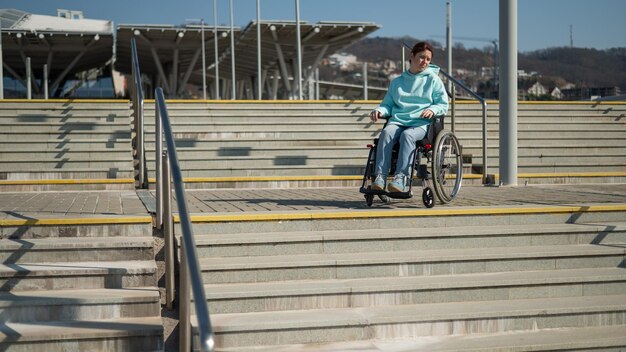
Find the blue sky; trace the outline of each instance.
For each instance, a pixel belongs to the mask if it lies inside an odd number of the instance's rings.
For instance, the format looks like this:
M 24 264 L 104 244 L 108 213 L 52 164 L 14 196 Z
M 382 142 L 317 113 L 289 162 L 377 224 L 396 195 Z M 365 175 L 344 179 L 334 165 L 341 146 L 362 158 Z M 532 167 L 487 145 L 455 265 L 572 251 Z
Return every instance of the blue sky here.
M 626 47 L 626 0 L 518 0 L 518 50 L 524 52 L 558 46 L 568 46 L 570 42 L 570 25 L 572 25 L 574 46 L 579 47 L 602 49 L 614 47 Z M 300 20 L 312 22 L 338 20 L 374 22 L 383 26 L 372 36 L 385 36 L 396 37 L 408 35 L 421 39 L 432 39 L 444 42 L 446 17 L 446 0 L 300 0 Z M 163 24 L 182 24 L 187 19 L 205 18 L 209 24 L 213 23 L 213 0 L 0 0 L 0 8 L 14 8 L 38 14 L 56 15 L 56 8 L 83 10 L 87 18 L 114 20 L 116 24 L 122 23 Z M 449 0 L 452 5 L 452 36 L 487 39 L 498 37 L 498 0 Z M 295 0 L 261 0 L 261 19 L 295 19 Z M 256 17 L 256 0 L 234 0 L 234 25 L 244 26 Z M 218 0 L 218 24 L 229 25 L 229 0 Z M 490 44 L 483 41 L 452 39 L 456 42 L 461 42 L 467 47 L 482 47 Z

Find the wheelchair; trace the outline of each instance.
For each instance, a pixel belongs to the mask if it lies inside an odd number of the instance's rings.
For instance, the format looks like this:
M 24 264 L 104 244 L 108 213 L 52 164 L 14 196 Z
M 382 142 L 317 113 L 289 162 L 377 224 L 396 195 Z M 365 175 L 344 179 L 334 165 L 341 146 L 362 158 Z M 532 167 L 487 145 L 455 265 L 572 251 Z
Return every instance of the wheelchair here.
M 412 160 L 407 192 L 389 192 L 385 190 L 375 190 L 371 188 L 374 177 L 376 150 L 379 138 L 374 139 L 374 143 L 368 145 L 369 153 L 360 192 L 364 194 L 367 206 L 372 206 L 374 196 L 378 196 L 384 203 L 390 203 L 390 198 L 399 199 L 408 199 L 413 197 L 413 179 L 420 179 L 422 184 L 422 202 L 428 208 L 432 208 L 435 204 L 435 194 L 441 203 L 446 204 L 456 198 L 461 187 L 463 172 L 461 146 L 456 136 L 451 132 L 444 129 L 445 116 L 436 116 L 432 118 L 425 138 L 416 142 L 416 146 L 412 154 Z M 398 155 L 399 145 L 397 142 L 393 149 L 391 165 L 390 176 L 394 174 Z M 384 126 L 388 123 L 387 119 Z

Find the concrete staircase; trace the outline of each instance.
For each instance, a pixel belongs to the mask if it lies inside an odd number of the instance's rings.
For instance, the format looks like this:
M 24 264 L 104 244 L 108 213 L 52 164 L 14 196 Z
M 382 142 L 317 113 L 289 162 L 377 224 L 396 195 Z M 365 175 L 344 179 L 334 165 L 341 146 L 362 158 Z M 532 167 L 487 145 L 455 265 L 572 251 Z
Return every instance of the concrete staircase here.
M 161 320 L 159 291 L 156 285 L 156 268 L 150 224 L 94 224 L 90 225 L 65 223 L 58 225 L 45 225 L 45 220 L 43 225 L 17 224 L 13 226 L 4 224 L 1 228 L 0 243 L 0 322 L 0 351 L 163 351 L 163 326 Z
M 183 171 L 185 177 L 261 177 L 330 176 L 361 175 L 367 153 L 366 147 L 379 133 L 382 124 L 372 124 L 367 115 L 377 105 L 370 102 L 356 102 L 284 103 L 276 102 L 254 103 L 227 103 L 182 102 L 170 101 L 168 105 Z M 626 168 L 626 103 L 588 103 L 520 103 L 518 121 L 519 173 L 586 173 L 612 172 L 623 175 L 610 180 L 621 182 Z M 473 166 L 475 174 L 482 173 L 482 121 L 480 104 L 459 102 L 456 108 L 456 133 L 463 145 L 466 162 Z M 488 113 L 488 173 L 498 173 L 498 102 L 491 102 Z M 147 137 L 148 170 L 154 170 L 154 138 L 150 133 Z M 146 130 L 154 131 L 154 108 L 148 105 L 146 109 Z M 205 183 L 196 187 L 212 186 Z
M 588 102 L 570 102 L 566 103 L 544 102 L 520 102 L 518 112 L 518 164 L 520 173 L 547 173 L 626 172 L 626 119 L 626 103 L 601 104 Z M 457 109 L 457 134 L 462 141 L 465 155 L 471 155 L 472 163 L 477 167 L 475 172 L 482 172 L 482 110 L 478 104 L 458 104 Z M 498 104 L 488 104 L 488 173 L 498 172 L 499 122 Z
M 352 219 L 319 220 L 243 222 L 195 225 L 198 250 L 219 351 L 408 351 L 423 350 L 434 351 L 501 350 L 582 350 L 600 347 L 608 351 L 626 347 L 626 227 L 623 211 L 591 214 L 440 216 Z
M 169 101 L 168 106 L 174 130 L 184 178 L 200 178 L 188 183 L 189 188 L 240 187 L 326 186 L 347 185 L 354 186 L 362 172 L 367 154 L 367 146 L 379 133 L 382 124 L 372 124 L 367 116 L 376 103 L 369 101 L 311 102 L 197 102 Z M 132 189 L 133 167 L 131 144 L 130 108 L 127 101 L 40 101 L 28 102 L 7 100 L 0 103 L 0 127 L 4 133 L 0 145 L 0 187 L 9 190 L 38 190 L 59 189 L 65 180 L 64 189 Z M 519 103 L 518 174 L 554 173 L 568 176 L 563 178 L 539 179 L 538 183 L 557 182 L 594 182 L 593 178 L 576 178 L 573 173 L 605 173 L 600 182 L 624 182 L 626 178 L 626 103 L 600 103 Z M 456 133 L 462 143 L 466 163 L 478 175 L 483 170 L 481 110 L 479 104 L 459 101 L 456 108 Z M 498 102 L 489 103 L 488 149 L 488 173 L 498 173 Z M 154 105 L 146 101 L 145 120 L 149 176 L 154 179 Z M 274 179 L 260 183 L 236 183 L 235 178 Z M 216 184 L 215 178 L 230 178 L 230 183 Z M 78 180 L 90 180 L 99 182 L 84 182 L 79 186 L 72 186 Z
M 111 179 L 133 178 L 129 105 L 127 101 L 73 101 L 69 100 L 28 102 L 5 100 L 0 103 L 0 128 L 2 135 L 0 142 L 0 179 L 16 181 L 23 180 Z

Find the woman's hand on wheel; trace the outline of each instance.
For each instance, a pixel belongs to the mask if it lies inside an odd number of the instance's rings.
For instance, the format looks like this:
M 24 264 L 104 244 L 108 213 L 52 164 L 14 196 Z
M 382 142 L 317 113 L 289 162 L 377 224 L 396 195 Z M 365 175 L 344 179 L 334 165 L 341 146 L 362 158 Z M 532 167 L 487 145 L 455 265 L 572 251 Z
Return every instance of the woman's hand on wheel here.
M 381 118 L 381 113 L 379 111 L 375 110 L 373 110 L 370 114 L 370 118 L 372 122 L 377 122 L 377 120 Z

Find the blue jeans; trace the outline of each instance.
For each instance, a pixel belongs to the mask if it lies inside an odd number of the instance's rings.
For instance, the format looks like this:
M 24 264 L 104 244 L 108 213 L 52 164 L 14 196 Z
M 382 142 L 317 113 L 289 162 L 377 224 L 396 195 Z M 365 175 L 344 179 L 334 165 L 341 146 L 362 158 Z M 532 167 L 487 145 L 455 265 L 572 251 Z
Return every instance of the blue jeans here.
M 426 131 L 421 127 L 411 127 L 389 124 L 383 129 L 380 135 L 376 153 L 375 175 L 379 174 L 385 177 L 389 174 L 391 164 L 392 152 L 394 146 L 399 140 L 399 151 L 395 174 L 401 173 L 406 176 L 409 176 L 410 168 L 413 158 L 413 152 L 416 147 L 416 142 L 423 139 L 426 135 Z

